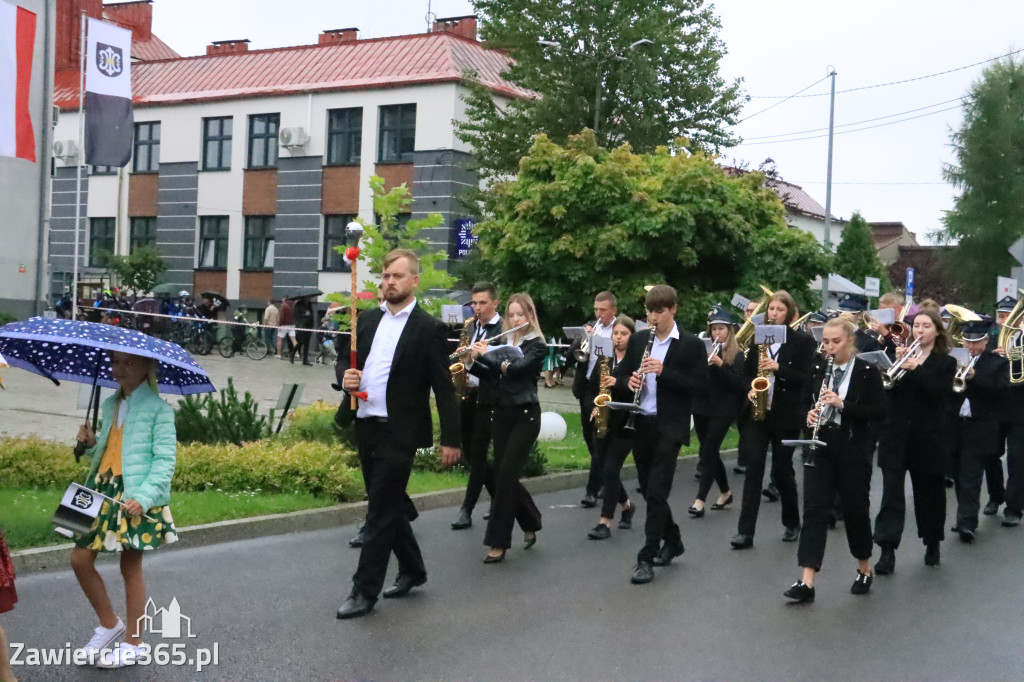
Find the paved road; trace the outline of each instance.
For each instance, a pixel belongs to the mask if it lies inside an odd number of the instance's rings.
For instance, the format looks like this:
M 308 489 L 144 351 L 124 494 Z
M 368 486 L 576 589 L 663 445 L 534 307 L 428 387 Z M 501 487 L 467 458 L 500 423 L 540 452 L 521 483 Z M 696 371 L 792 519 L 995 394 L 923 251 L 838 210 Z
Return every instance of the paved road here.
M 1019 680 L 1022 667 L 1021 618 L 1024 608 L 1020 563 L 1022 529 L 1001 529 L 996 518 L 983 518 L 976 545 L 944 542 L 942 566 L 925 568 L 911 517 L 894 576 L 878 578 L 870 595 L 858 598 L 849 593 L 855 568 L 841 531 L 832 533 L 815 605 L 787 605 L 781 594 L 798 575 L 794 545 L 780 542 L 779 504 L 764 504 L 754 549 L 740 552 L 728 549 L 738 513 L 736 507 L 695 520 L 684 517 L 695 488 L 692 459 L 681 462 L 672 501 L 682 523 L 687 553 L 645 587 L 627 582 L 641 537 L 640 530 L 614 531 L 611 540 L 590 542 L 584 534 L 596 521 L 596 513 L 576 507 L 578 489 L 539 496 L 545 527 L 532 551 L 513 548 L 504 564 L 483 566 L 482 526 L 456 533 L 447 528 L 455 509 L 426 511 L 415 525 L 430 572 L 428 584 L 402 601 L 381 601 L 372 615 L 352 621 L 336 621 L 334 613 L 346 594 L 358 554 L 346 546 L 352 526 L 151 555 L 145 564 L 149 591 L 159 607 L 176 598 L 198 637 L 188 641 L 188 651 L 218 643 L 219 665 L 201 674 L 178 668 L 148 668 L 115 673 L 84 668 L 18 669 L 21 680 L 692 680 L 880 680 Z M 39 647 L 85 642 L 95 619 L 69 572 L 30 575 L 18 581 L 21 603 L 2 619 L 12 641 Z M 123 603 L 115 564 L 102 567 L 117 604 Z M 873 498 L 876 509 L 881 485 L 876 475 Z
M 84 418 L 84 410 L 77 407 L 82 385 L 67 381 L 56 387 L 50 380 L 16 368 L 3 369 L 3 380 L 7 390 L 0 392 L 0 435 L 20 435 L 34 433 L 51 439 L 73 443 L 79 425 Z M 278 360 L 270 356 L 258 362 L 241 356 L 226 359 L 215 353 L 195 358 L 210 375 L 213 383 L 219 389 L 226 387 L 230 376 L 239 392 L 250 391 L 265 413 L 276 405 L 284 382 L 304 384 L 300 405 L 307 405 L 319 399 L 338 403 L 340 394 L 331 388 L 334 377 L 333 365 L 316 365 L 309 367 Z M 543 409 L 563 412 L 578 412 L 578 407 L 567 386 L 540 391 Z M 167 396 L 170 403 L 176 403 L 175 396 Z

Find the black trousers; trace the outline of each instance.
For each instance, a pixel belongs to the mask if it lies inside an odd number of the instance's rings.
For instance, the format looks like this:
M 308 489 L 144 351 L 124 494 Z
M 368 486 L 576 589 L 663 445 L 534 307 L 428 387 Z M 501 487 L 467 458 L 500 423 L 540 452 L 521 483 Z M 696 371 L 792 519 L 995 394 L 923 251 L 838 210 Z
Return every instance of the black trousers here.
M 732 417 L 725 417 L 701 415 L 694 415 L 694 422 L 696 433 L 700 443 L 699 456 L 699 462 L 701 466 L 701 476 L 696 499 L 705 501 L 710 491 L 713 482 L 717 484 L 721 493 L 727 493 L 730 489 L 726 469 L 722 460 L 720 452 L 721 445 L 733 421 Z
M 462 507 L 472 512 L 478 501 L 481 491 L 485 486 L 493 500 L 494 493 L 493 470 L 488 466 L 487 457 L 492 435 L 493 404 L 480 404 L 471 395 L 461 404 L 462 460 L 469 469 L 469 474 L 466 491 Z
M 583 438 L 587 446 L 588 451 L 593 459 L 594 447 L 594 432 L 593 423 L 590 419 L 590 415 L 593 407 L 593 398 L 589 399 L 585 396 L 579 400 L 580 408 L 580 419 Z
M 781 516 L 783 525 L 788 528 L 800 527 L 800 513 L 793 466 L 794 447 L 782 445 L 781 440 L 798 438 L 800 430 L 779 428 L 767 422 L 760 422 L 749 419 L 740 424 L 740 452 L 746 452 L 746 471 L 738 529 L 739 534 L 754 536 L 761 499 L 761 494 L 769 444 L 772 451 L 771 479 L 778 486 L 781 502 Z
M 926 544 L 943 541 L 946 516 L 946 491 L 943 473 L 927 473 L 910 470 L 910 474 L 914 499 L 914 507 L 919 536 Z M 880 546 L 891 545 L 894 549 L 899 547 L 905 525 L 906 505 L 904 489 L 907 469 L 892 469 L 882 468 L 883 490 L 880 508 L 875 520 L 874 542 Z
M 1006 425 L 1007 461 L 1007 468 L 1008 474 L 1006 488 L 1006 503 L 1008 508 L 1019 513 L 1024 511 L 1024 423 Z
M 297 347 L 292 351 L 297 354 L 301 353 L 302 360 L 304 363 L 308 361 L 309 348 L 312 332 L 306 331 L 296 331 L 296 337 Z
M 832 517 L 837 493 L 843 514 L 847 540 L 851 554 L 860 561 L 870 558 L 872 551 L 872 533 L 869 503 L 871 468 L 871 455 L 864 455 L 864 449 L 855 447 L 841 429 L 824 427 L 819 432 L 819 438 L 826 443 L 826 447 L 819 449 L 815 459 L 816 467 L 803 467 L 804 522 L 798 549 L 798 565 L 820 571 L 823 562 L 829 522 Z
M 682 443 L 668 439 L 660 433 L 656 417 L 636 416 L 633 449 L 640 485 L 647 503 L 647 515 L 645 523 L 645 544 L 638 554 L 637 561 L 651 562 L 656 556 L 662 543 L 680 545 L 682 541 L 679 527 L 674 521 L 668 501 L 671 490 L 678 457 Z
M 600 456 L 602 463 L 601 479 L 605 492 L 602 502 L 601 513 L 602 518 L 614 518 L 616 503 L 625 504 L 629 499 L 628 494 L 621 482 L 621 470 L 624 462 L 632 448 L 633 442 L 632 438 L 609 434 L 604 438 L 596 438 L 595 443 L 595 457 Z M 618 489 L 618 496 L 611 493 Z
M 540 431 L 540 407 L 537 403 L 523 406 L 499 406 L 495 408 L 493 425 L 495 485 L 491 514 L 484 537 L 484 544 L 490 547 L 506 549 L 510 547 L 513 524 L 517 520 L 523 532 L 535 532 L 541 529 L 541 514 L 529 493 L 519 480 L 528 457 Z
M 424 577 L 426 573 L 421 552 L 411 528 L 411 522 L 419 515 L 406 491 L 415 452 L 413 448 L 403 448 L 398 446 L 388 423 L 356 420 L 357 448 L 368 496 L 367 512 L 363 532 L 365 537 L 353 581 L 353 592 L 358 591 L 372 600 L 376 599 L 383 586 L 390 557 L 392 551 L 397 559 L 399 573 L 416 577 Z
M 994 462 L 998 464 L 1001 478 L 1001 447 L 998 424 L 995 420 L 959 418 L 959 441 L 957 481 L 957 527 L 963 530 L 977 530 L 982 480 Z

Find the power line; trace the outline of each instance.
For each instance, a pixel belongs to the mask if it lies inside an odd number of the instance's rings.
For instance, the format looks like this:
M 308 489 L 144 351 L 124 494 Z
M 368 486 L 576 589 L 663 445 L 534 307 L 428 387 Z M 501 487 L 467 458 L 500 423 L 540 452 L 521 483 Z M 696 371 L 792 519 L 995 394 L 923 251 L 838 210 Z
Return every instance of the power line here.
M 957 106 L 930 112 L 898 120 L 847 130 L 837 132 L 833 135 L 843 135 L 886 126 L 893 125 L 949 111 L 957 110 L 961 107 Z M 751 146 L 769 144 L 777 144 L 817 139 L 828 137 L 828 134 L 778 140 L 772 140 L 748 143 L 742 142 L 739 146 L 747 145 Z
M 992 58 L 948 70 L 902 80 L 864 86 L 837 91 L 836 94 L 840 94 L 908 83 L 935 77 L 968 69 L 1024 52 L 1024 47 L 1017 50 Z M 815 93 L 804 95 L 798 94 L 787 96 L 750 96 L 751 99 L 779 99 L 783 101 L 796 97 L 802 98 L 827 96 L 831 93 Z
M 826 76 L 791 95 L 781 99 L 777 102 L 744 118 L 739 120 L 737 123 L 741 123 L 769 110 L 783 103 L 789 99 L 796 97 L 801 93 L 813 87 L 831 76 L 827 75 Z
M 837 124 L 834 128 L 843 128 L 886 119 L 926 110 L 929 109 L 954 102 L 959 102 L 960 98 L 952 99 L 922 107 L 878 117 L 844 124 Z M 756 140 L 790 136 L 816 132 L 827 131 L 828 127 L 811 129 L 786 133 L 744 138 L 746 140 Z

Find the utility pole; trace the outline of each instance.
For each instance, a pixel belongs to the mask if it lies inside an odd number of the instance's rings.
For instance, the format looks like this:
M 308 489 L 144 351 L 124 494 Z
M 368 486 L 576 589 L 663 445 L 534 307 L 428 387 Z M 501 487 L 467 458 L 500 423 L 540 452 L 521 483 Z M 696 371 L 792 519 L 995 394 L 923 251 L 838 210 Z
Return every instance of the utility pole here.
M 832 253 L 830 236 L 831 226 L 831 201 L 832 179 L 833 141 L 835 100 L 835 81 L 837 73 L 834 67 L 828 66 L 828 74 L 831 79 L 830 113 L 829 118 L 828 147 L 826 186 L 826 196 L 824 230 L 824 247 L 827 253 Z M 829 275 L 827 272 L 822 284 L 822 305 L 824 306 L 827 299 L 829 288 Z

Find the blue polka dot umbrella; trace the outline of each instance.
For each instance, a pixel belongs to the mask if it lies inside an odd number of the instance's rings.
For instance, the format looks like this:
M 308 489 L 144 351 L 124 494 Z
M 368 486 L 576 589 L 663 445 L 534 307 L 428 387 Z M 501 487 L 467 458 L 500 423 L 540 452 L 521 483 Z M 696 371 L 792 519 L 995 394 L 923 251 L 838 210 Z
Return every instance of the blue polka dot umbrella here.
M 0 352 L 11 366 L 18 367 L 51 379 L 56 383 L 67 381 L 117 388 L 118 384 L 111 374 L 111 366 L 107 351 L 116 351 L 155 359 L 158 389 L 162 393 L 182 395 L 216 391 L 206 373 L 181 346 L 139 332 L 110 325 L 71 320 L 34 317 L 27 320 L 9 323 L 0 328 Z

